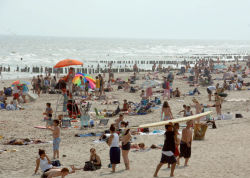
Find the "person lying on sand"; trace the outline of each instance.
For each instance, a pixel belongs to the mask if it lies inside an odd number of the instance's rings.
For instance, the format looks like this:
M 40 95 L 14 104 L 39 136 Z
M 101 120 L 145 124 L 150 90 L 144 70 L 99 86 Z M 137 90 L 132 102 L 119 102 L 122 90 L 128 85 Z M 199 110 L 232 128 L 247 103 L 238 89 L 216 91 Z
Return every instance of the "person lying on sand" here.
M 60 177 L 63 178 L 67 176 L 69 174 L 71 174 L 75 172 L 75 170 L 74 166 L 71 167 L 72 169 L 71 173 L 68 168 L 56 169 L 51 169 L 43 174 L 42 177 L 43 178 L 50 178 L 62 176 Z

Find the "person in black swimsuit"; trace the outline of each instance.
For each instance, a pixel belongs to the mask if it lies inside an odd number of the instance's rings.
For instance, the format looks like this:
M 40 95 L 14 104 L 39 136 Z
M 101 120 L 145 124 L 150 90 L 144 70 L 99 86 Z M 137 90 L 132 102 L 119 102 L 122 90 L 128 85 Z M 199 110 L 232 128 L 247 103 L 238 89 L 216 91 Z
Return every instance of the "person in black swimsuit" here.
M 102 164 L 101 166 L 101 161 L 100 157 L 96 154 L 96 150 L 93 148 L 91 148 L 90 151 L 90 161 L 95 165 L 93 166 L 97 169 L 96 170 L 101 168 Z
M 126 169 L 127 170 L 129 170 L 130 169 L 129 164 L 129 160 L 128 155 L 130 148 L 130 140 L 131 138 L 130 129 L 126 129 L 126 128 L 128 125 L 128 123 L 123 121 L 121 123 L 122 135 L 121 139 L 122 143 L 122 154 L 124 162 Z
M 95 169 L 94 169 L 91 171 L 96 170 L 101 168 L 101 166 L 102 166 L 100 157 L 96 154 L 96 152 L 95 148 L 91 148 L 90 151 L 90 160 L 89 160 L 93 165 Z M 84 168 L 75 168 L 74 166 L 74 170 L 84 170 Z

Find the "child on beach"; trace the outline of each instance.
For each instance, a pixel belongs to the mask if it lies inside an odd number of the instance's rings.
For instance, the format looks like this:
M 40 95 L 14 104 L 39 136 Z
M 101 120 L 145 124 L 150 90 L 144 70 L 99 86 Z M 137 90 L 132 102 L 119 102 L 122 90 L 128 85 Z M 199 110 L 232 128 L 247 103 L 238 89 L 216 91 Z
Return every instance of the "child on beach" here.
M 49 127 L 46 128 L 52 131 L 53 139 L 53 159 L 56 159 L 56 155 L 58 159 L 59 157 L 59 145 L 61 140 L 60 137 L 60 133 L 59 120 L 54 120 L 53 123 L 53 128 L 49 128 Z
M 193 115 L 193 111 L 192 113 L 191 108 L 190 106 L 187 106 L 186 111 L 184 113 L 184 117 L 187 117 Z
M 171 164 L 171 170 L 170 177 L 172 177 L 174 176 L 174 172 L 176 164 L 176 159 L 174 155 L 176 149 L 175 140 L 175 132 L 174 132 L 172 123 L 170 123 L 166 125 L 165 126 L 166 131 L 164 135 L 165 135 L 165 139 L 162 151 L 162 155 L 160 163 L 158 165 L 154 174 L 154 177 L 157 177 L 159 171 L 161 167 L 165 164 Z
M 44 113 L 42 114 L 46 116 L 46 120 L 50 120 L 49 119 L 51 120 L 52 119 L 52 115 L 53 111 L 51 107 L 51 103 L 46 103 L 46 109 Z
M 185 114 L 187 107 L 184 103 L 183 108 L 183 110 L 181 110 L 178 114 L 182 113 L 183 111 L 183 116 L 185 117 Z
M 184 166 L 188 166 L 188 162 L 190 157 L 191 157 L 191 152 L 192 136 L 192 129 L 191 127 L 193 123 L 192 121 L 188 121 L 186 126 L 187 127 L 182 130 L 182 136 L 180 146 L 180 153 L 179 158 L 183 157 L 185 158 L 185 162 Z M 178 161 L 179 163 L 179 160 Z
M 163 103 L 161 115 L 161 120 L 165 120 L 163 121 L 168 120 L 174 119 L 173 118 L 173 116 L 169 105 L 167 101 L 166 101 Z M 164 117 L 163 119 L 163 115 L 164 113 Z

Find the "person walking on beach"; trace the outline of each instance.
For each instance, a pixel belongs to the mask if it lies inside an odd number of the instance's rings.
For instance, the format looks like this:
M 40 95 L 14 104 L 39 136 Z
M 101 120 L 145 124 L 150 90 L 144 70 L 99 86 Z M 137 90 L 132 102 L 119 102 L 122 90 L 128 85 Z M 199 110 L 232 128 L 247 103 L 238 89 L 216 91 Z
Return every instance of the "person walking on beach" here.
M 100 88 L 100 80 L 98 76 L 96 76 L 96 86 L 95 93 L 96 97 L 99 96 Z
M 188 166 L 188 162 L 191 156 L 191 152 L 192 136 L 192 128 L 191 128 L 193 123 L 192 121 L 188 121 L 186 126 L 187 127 L 182 130 L 182 136 L 180 146 L 180 153 L 179 158 L 183 157 L 185 158 L 185 162 L 184 166 Z M 178 161 L 179 163 L 179 160 Z
M 155 169 L 154 177 L 157 177 L 160 169 L 164 164 L 170 164 L 171 166 L 171 170 L 170 177 L 172 177 L 174 176 L 174 172 L 176 164 L 176 159 L 174 155 L 176 149 L 175 138 L 175 133 L 173 129 L 173 125 L 174 124 L 170 123 L 166 125 L 165 126 L 166 131 L 164 135 L 165 137 L 165 139 L 164 144 L 162 150 L 162 154 L 160 162 L 157 166 L 156 171 Z
M 166 77 L 165 76 L 163 82 L 162 86 L 164 90 L 163 99 L 164 100 L 167 94 L 168 97 L 168 100 L 170 100 L 170 84 Z
M 130 129 L 126 129 L 126 128 L 128 125 L 128 123 L 127 123 L 123 121 L 124 122 L 121 122 L 122 133 L 121 142 L 122 140 L 122 155 L 126 169 L 127 170 L 131 169 L 130 168 L 128 155 L 130 150 L 130 140 L 131 138 Z
M 110 160 L 112 167 L 112 173 L 114 173 L 116 168 L 116 165 L 120 163 L 120 152 L 119 141 L 119 137 L 117 133 L 116 134 L 114 125 L 111 125 L 110 130 L 110 132 L 111 136 L 109 138 L 107 143 L 110 147 Z
M 161 115 L 161 120 L 165 120 L 164 121 L 173 119 L 173 115 L 172 114 L 171 109 L 167 101 L 166 101 L 163 103 Z M 164 118 L 163 116 L 164 113 Z
M 53 159 L 56 159 L 56 155 L 58 159 L 59 157 L 59 145 L 61 140 L 60 137 L 60 133 L 59 120 L 54 120 L 53 123 L 53 128 L 49 128 L 49 127 L 46 128 L 52 131 L 53 139 Z

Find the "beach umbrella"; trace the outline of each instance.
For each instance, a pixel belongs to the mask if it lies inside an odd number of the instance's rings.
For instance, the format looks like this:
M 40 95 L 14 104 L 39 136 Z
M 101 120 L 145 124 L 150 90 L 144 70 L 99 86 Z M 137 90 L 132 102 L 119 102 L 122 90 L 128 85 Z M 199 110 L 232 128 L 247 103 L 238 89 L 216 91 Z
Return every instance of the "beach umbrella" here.
M 12 84 L 12 86 L 19 85 L 30 85 L 30 83 L 26 81 L 22 81 L 18 80 L 16 82 L 15 80 Z
M 82 76 L 83 80 L 85 84 L 88 80 L 89 83 L 89 87 L 92 89 L 94 89 L 96 86 L 96 80 L 91 77 L 90 75 L 82 73 L 77 73 L 73 79 L 73 83 L 79 86 L 81 85 L 81 78 Z
M 78 65 L 82 65 L 84 64 L 80 61 L 72 59 L 65 59 L 63 60 L 58 62 L 54 67 L 55 68 L 60 68 L 69 66 Z

